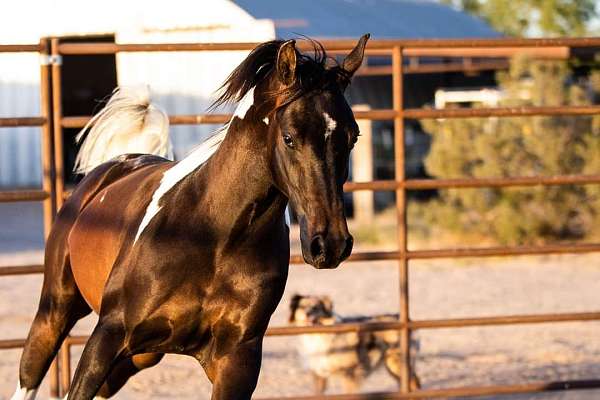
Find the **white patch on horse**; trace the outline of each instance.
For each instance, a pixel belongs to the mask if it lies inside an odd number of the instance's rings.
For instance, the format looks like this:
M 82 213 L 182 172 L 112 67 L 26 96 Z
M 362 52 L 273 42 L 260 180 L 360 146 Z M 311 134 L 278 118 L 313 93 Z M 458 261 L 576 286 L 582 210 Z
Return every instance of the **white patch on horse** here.
M 216 151 L 224 139 L 228 131 L 231 120 L 222 130 L 203 142 L 186 157 L 165 172 L 158 187 L 155 191 L 138 228 L 133 244 L 135 244 L 144 230 L 151 221 L 158 213 L 163 206 L 159 204 L 162 197 L 178 183 L 195 170 L 204 164 Z M 232 120 L 236 117 L 243 119 L 254 101 L 254 87 L 248 91 L 248 92 L 240 101 L 233 115 Z
M 286 225 L 289 226 L 287 227 L 291 226 L 291 219 L 290 214 L 291 216 L 291 212 L 289 208 L 289 207 L 290 206 L 286 207 L 284 214 L 285 218 Z
M 10 400 L 34 400 L 36 396 L 37 392 L 37 388 L 35 389 L 28 389 L 24 387 L 21 387 L 20 381 L 17 385 L 16 391 L 13 395 Z
M 327 140 L 331 135 L 335 129 L 337 125 L 337 122 L 331 118 L 331 117 L 328 113 L 324 112 L 323 115 L 325 121 L 326 127 L 325 136 L 325 140 Z
M 239 117 L 240 119 L 244 119 L 247 112 L 254 103 L 254 88 L 251 88 L 248 92 L 239 102 L 234 113 L 233 117 Z
M 269 125 L 269 119 L 270 118 L 266 117 L 263 119 L 263 122 L 267 125 Z

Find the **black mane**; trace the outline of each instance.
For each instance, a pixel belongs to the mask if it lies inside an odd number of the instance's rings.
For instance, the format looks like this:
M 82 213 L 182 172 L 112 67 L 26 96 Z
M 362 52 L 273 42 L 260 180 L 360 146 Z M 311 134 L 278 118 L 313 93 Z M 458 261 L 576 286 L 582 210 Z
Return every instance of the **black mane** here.
M 296 70 L 296 78 L 294 83 L 280 91 L 266 94 L 269 99 L 281 95 L 285 100 L 278 107 L 283 106 L 312 91 L 327 88 L 340 83 L 347 84 L 350 80 L 349 74 L 333 59 L 328 56 L 322 44 L 315 40 L 305 38 L 312 46 L 312 54 L 304 54 L 295 49 L 297 61 Z M 229 102 L 238 102 L 254 87 L 276 69 L 277 56 L 280 48 L 287 41 L 279 40 L 274 40 L 260 44 L 254 48 L 244 61 L 231 73 L 219 89 L 220 95 L 210 107 L 212 109 Z M 332 66 L 327 66 L 331 62 Z

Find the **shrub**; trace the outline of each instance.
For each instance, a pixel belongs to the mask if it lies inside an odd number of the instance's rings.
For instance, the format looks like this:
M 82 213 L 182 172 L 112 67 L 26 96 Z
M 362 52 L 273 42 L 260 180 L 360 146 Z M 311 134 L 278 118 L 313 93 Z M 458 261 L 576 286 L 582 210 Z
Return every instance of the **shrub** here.
M 425 161 L 427 172 L 436 178 L 539 176 L 600 173 L 600 119 L 593 117 L 552 116 L 548 117 L 527 117 L 431 120 L 423 121 L 424 129 L 432 135 L 431 149 Z M 505 244 L 535 243 L 550 239 L 574 239 L 593 233 L 600 221 L 600 189 L 597 184 L 519 188 L 450 189 L 440 190 L 438 199 L 412 208 L 412 217 L 423 218 L 433 225 L 457 233 L 477 233 Z M 506 95 L 499 106 L 551 106 L 591 104 L 594 86 L 599 86 L 600 78 L 595 74 L 583 82 L 574 82 L 566 63 L 561 61 L 535 61 L 522 57 L 512 59 L 509 71 L 498 74 L 497 81 Z

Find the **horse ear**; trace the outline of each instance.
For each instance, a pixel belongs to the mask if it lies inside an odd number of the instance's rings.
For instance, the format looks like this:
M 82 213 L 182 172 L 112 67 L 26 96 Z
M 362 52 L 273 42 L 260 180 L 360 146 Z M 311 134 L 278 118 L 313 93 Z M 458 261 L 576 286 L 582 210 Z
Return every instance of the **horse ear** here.
M 279 49 L 277 57 L 277 70 L 278 76 L 280 80 L 283 84 L 288 86 L 292 84 L 295 80 L 296 76 L 296 61 L 297 61 L 295 45 L 295 40 L 289 40 L 284 42 Z
M 331 313 L 333 312 L 333 303 L 332 299 L 328 296 L 323 296 L 322 299 L 321 299 L 326 310 Z
M 357 44 L 344 60 L 342 64 L 342 68 L 348 73 L 351 78 L 354 74 L 362 64 L 364 56 L 364 52 L 367 42 L 371 35 L 367 33 L 360 38 Z

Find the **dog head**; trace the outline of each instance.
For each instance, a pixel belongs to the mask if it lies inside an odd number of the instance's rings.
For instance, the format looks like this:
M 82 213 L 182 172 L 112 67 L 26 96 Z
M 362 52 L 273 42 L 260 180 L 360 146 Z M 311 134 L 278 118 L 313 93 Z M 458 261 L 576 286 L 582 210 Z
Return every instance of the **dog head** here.
M 292 297 L 290 305 L 290 313 L 289 322 L 299 326 L 322 325 L 329 325 L 335 323 L 335 318 L 333 312 L 333 304 L 331 300 L 328 296 L 306 296 L 297 294 Z

